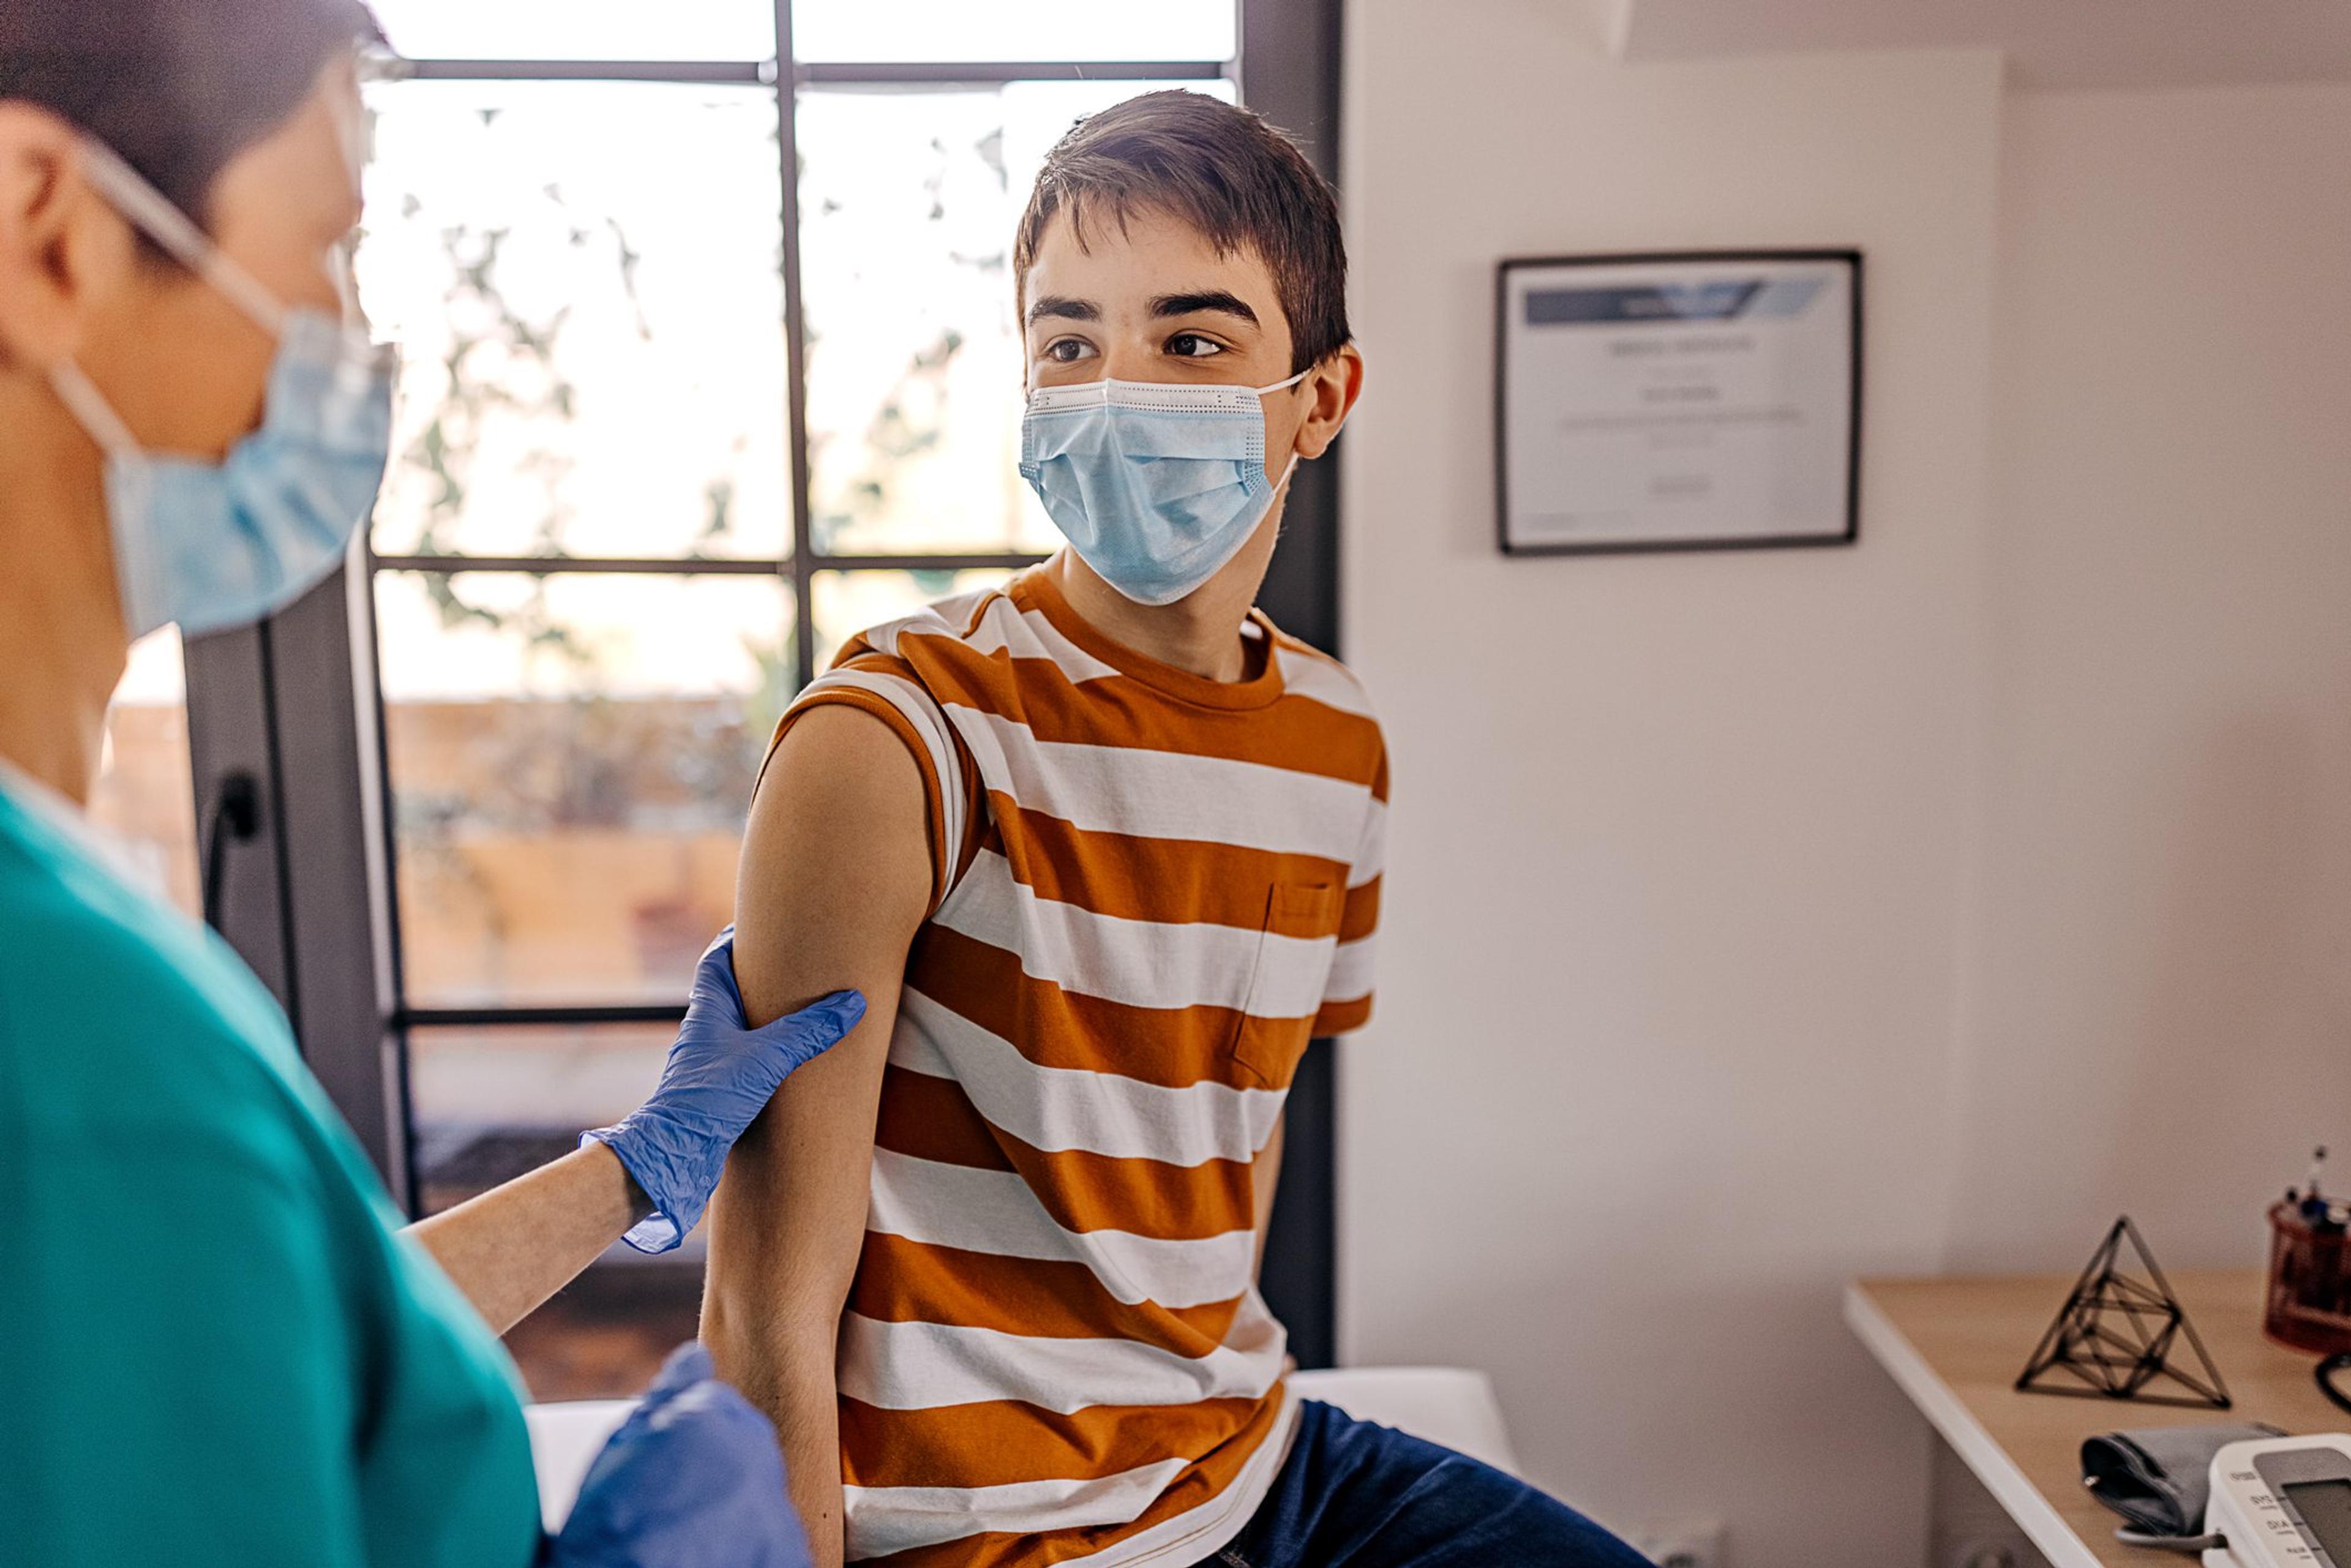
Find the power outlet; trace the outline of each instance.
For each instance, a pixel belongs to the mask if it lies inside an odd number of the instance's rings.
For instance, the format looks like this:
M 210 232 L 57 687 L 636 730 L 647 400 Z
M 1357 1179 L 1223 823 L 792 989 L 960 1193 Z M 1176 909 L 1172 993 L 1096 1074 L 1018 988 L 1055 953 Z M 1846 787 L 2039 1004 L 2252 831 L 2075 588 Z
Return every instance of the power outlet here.
M 1727 1568 L 1725 1531 L 1721 1526 L 1709 1524 L 1687 1524 L 1643 1531 L 1633 1536 L 1629 1542 L 1660 1568 Z

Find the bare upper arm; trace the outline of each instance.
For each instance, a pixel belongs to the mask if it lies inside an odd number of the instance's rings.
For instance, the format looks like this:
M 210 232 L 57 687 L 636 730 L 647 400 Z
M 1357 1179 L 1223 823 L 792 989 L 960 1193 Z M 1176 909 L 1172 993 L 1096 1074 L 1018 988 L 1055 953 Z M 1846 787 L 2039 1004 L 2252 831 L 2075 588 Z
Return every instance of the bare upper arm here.
M 893 731 L 874 716 L 847 705 L 827 703 L 799 716 L 778 747 L 755 797 L 738 872 L 736 972 L 755 1025 L 814 1000 L 854 970 L 886 971 L 893 992 L 914 932 L 926 914 L 933 875 L 925 788 L 913 755 Z
M 735 1150 L 712 1207 L 705 1332 L 723 1373 L 774 1410 L 781 1354 L 818 1334 L 827 1354 L 861 1244 L 880 1083 L 909 947 L 929 905 L 934 872 L 923 774 L 900 737 L 877 717 L 844 705 L 816 706 L 794 723 L 770 762 L 754 802 L 738 877 L 735 966 L 752 1021 L 764 1022 L 842 987 L 857 987 L 869 1002 L 865 1020 L 840 1045 L 793 1074 Z

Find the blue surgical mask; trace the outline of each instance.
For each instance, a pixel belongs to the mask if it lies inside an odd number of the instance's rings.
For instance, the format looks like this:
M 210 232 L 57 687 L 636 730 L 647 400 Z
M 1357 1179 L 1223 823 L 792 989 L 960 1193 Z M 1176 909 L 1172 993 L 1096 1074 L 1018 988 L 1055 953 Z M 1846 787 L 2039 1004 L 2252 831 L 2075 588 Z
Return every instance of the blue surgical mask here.
M 286 308 L 213 243 L 196 225 L 101 143 L 83 141 L 85 177 L 119 212 L 277 339 L 262 423 L 218 462 L 146 451 L 85 373 L 68 361 L 51 372 L 55 393 L 106 454 L 106 499 L 122 611 L 134 639 L 170 622 L 193 635 L 256 621 L 292 603 L 333 570 L 374 502 L 387 465 L 391 439 L 392 357 L 355 328 L 317 310 Z
M 1023 420 L 1021 472 L 1085 564 L 1126 598 L 1149 606 L 1170 604 L 1198 590 L 1237 554 L 1264 519 L 1297 462 L 1294 453 L 1278 480 L 1266 472 L 1264 396 L 1302 381 L 1302 372 L 1266 387 L 1151 383 L 1105 380 L 1032 391 Z

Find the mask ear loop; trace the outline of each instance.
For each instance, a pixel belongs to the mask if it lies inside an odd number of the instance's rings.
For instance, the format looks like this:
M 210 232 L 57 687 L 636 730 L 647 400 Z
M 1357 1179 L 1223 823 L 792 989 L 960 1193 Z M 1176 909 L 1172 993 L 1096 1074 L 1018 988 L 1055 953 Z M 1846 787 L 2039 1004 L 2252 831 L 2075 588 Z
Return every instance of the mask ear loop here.
M 69 361 L 61 361 L 49 371 L 51 389 L 89 435 L 111 458 L 137 458 L 144 454 L 132 432 L 79 367 Z
M 117 594 L 126 619 L 133 629 L 162 622 L 152 620 L 149 607 L 159 602 L 153 580 L 155 568 L 145 553 L 131 546 L 122 532 L 124 513 L 142 513 L 152 497 L 152 466 L 133 433 L 78 366 L 67 359 L 51 367 L 48 379 L 54 394 L 108 458 L 108 489 L 116 499 L 108 508 L 117 571 Z
M 162 194 L 106 144 L 86 135 L 78 141 L 85 178 L 126 219 L 191 271 L 215 288 L 275 339 L 283 332 L 286 311 L 276 297 L 230 257 L 196 224 Z

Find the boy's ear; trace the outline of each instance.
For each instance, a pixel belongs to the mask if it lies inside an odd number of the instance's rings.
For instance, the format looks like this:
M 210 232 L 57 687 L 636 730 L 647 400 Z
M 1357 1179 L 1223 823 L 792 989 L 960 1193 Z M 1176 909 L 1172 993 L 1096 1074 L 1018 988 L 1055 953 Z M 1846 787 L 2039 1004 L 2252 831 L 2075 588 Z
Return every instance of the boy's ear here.
M 1296 437 L 1296 449 L 1303 459 L 1311 460 L 1322 457 L 1341 429 L 1362 392 L 1364 371 L 1363 357 L 1353 342 L 1344 345 L 1310 369 L 1302 384 L 1311 393 L 1313 401 Z

